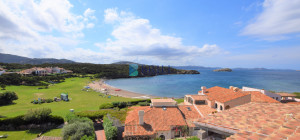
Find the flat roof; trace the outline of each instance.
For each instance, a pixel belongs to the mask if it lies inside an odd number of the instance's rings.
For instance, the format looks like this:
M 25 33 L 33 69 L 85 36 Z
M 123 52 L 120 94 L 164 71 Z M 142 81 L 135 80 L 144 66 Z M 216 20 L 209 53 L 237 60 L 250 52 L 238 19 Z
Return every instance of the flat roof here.
M 296 97 L 296 95 L 289 93 L 274 93 L 277 94 L 283 97 Z
M 174 100 L 169 98 L 167 99 L 151 99 L 152 104 L 154 102 L 177 102 Z

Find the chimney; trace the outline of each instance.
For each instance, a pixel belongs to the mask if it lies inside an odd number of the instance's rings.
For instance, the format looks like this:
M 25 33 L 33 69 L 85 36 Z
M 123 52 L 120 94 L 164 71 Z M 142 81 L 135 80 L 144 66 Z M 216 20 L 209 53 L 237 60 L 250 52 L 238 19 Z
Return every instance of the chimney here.
M 202 93 L 203 96 L 206 91 L 206 87 L 204 86 L 201 87 Z
M 235 92 L 236 92 L 240 89 L 238 87 L 234 87 L 233 90 Z
M 143 125 L 144 123 L 144 119 L 143 121 L 144 115 L 144 110 L 140 110 L 138 113 L 139 117 L 139 125 Z

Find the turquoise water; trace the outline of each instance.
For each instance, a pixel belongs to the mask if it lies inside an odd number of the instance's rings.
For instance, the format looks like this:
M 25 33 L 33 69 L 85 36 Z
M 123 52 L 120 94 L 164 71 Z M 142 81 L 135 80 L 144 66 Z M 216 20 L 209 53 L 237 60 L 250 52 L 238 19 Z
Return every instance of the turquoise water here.
M 107 84 L 126 90 L 146 94 L 167 97 L 182 97 L 186 94 L 196 94 L 200 90 L 201 86 L 211 87 L 218 86 L 227 88 L 232 85 L 241 88 L 245 86 L 263 89 L 276 91 L 295 92 L 300 92 L 300 71 L 278 70 L 233 70 L 233 72 L 214 72 L 210 69 L 197 69 L 202 74 L 188 75 L 190 74 L 182 75 L 164 75 L 152 77 L 137 78 L 123 79 L 118 79 L 110 80 L 106 81 Z

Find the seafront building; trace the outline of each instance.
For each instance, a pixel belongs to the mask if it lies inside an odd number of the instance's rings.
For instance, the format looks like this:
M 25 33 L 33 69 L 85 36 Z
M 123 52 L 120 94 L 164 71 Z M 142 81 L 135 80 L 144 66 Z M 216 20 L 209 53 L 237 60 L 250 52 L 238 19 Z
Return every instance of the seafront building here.
M 19 72 L 21 75 L 26 76 L 30 75 L 45 76 L 51 74 L 58 74 L 69 73 L 73 73 L 71 70 L 67 70 L 63 68 L 55 67 L 48 67 L 44 68 L 38 67 L 33 67 L 35 68 L 26 69 Z
M 194 124 L 198 127 L 203 131 L 197 136 L 201 139 L 214 138 L 232 140 L 241 140 L 246 139 L 261 140 L 300 140 L 300 108 L 299 104 L 265 103 L 259 103 L 251 102 L 246 104 L 209 116 L 200 119 Z
M 185 135 L 196 135 L 200 129 L 195 126 L 193 122 L 202 117 L 203 117 L 203 114 L 200 114 L 199 110 L 193 106 L 189 105 L 177 105 L 176 101 L 172 99 L 151 99 L 151 105 L 142 107 L 131 107 L 132 111 L 128 112 L 125 123 L 125 128 L 123 134 L 123 138 L 127 140 L 134 139 L 151 139 L 158 138 L 167 139 L 171 139 L 184 136 Z M 216 110 L 208 108 L 212 112 Z
M 125 123 L 125 128 L 123 134 L 123 138 L 127 140 L 136 139 L 153 139 L 157 138 L 166 139 L 172 139 L 187 136 L 196 136 L 201 139 L 207 139 L 211 138 L 222 139 L 271 139 L 275 138 L 286 139 L 300 139 L 300 104 L 282 104 L 279 101 L 264 94 L 260 91 L 249 91 L 249 88 L 240 89 L 232 86 L 225 88 L 216 86 L 211 88 L 201 87 L 201 91 L 194 95 L 185 95 L 183 103 L 178 104 L 172 99 L 151 99 L 151 106 L 131 107 L 132 110 L 128 112 Z
M 265 95 L 258 91 L 245 91 L 236 87 L 230 86 L 228 89 L 226 88 L 216 86 L 208 89 L 205 88 L 207 87 L 201 87 L 202 90 L 197 93 L 199 94 L 193 95 L 185 95 L 184 99 L 184 103 L 190 105 L 206 105 L 217 110 L 217 111 L 221 111 L 225 110 L 241 105 L 251 102 L 260 102 L 275 103 L 279 103 L 279 101 L 277 101 Z

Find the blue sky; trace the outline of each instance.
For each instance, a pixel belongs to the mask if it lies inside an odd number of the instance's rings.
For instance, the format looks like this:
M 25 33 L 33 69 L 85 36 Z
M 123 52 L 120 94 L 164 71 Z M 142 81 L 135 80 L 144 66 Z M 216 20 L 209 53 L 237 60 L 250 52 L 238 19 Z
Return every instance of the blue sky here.
M 118 61 L 132 61 L 147 64 L 170 65 L 197 65 L 201 66 L 238 67 L 254 68 L 256 67 L 300 69 L 300 10 L 300 0 L 290 0 L 289 2 L 280 0 L 233 0 L 227 1 L 215 0 L 205 1 L 153 0 L 112 0 L 108 1 L 76 0 L 19 0 L 13 1 L 5 0 L 0 2 L 0 52 L 38 58 L 64 58 L 80 62 L 101 63 L 110 63 Z

